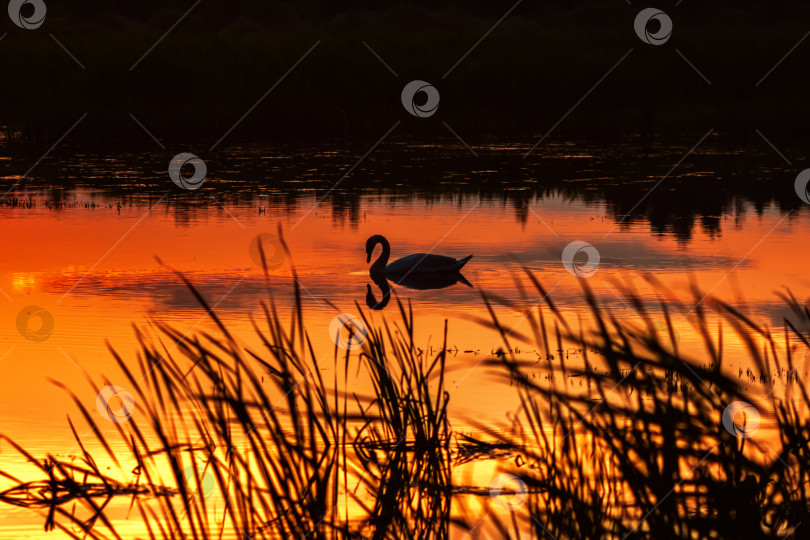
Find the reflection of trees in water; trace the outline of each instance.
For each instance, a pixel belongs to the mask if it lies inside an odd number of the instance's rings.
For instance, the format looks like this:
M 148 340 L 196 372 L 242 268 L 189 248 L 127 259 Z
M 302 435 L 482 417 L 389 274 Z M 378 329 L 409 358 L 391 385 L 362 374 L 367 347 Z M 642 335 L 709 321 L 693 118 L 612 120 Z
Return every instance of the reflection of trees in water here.
M 537 219 L 531 213 L 539 198 L 555 198 L 584 204 L 595 209 L 587 219 L 608 219 L 619 223 L 617 230 L 648 222 L 651 234 L 673 236 L 687 244 L 697 231 L 712 237 L 721 236 L 724 228 L 742 226 L 749 211 L 760 215 L 773 203 L 782 213 L 804 206 L 794 192 L 795 168 L 783 170 L 773 167 L 776 159 L 757 150 L 750 153 L 715 148 L 710 141 L 689 156 L 667 176 L 674 164 L 681 160 L 694 141 L 678 140 L 676 144 L 649 146 L 612 143 L 552 143 L 524 161 L 516 149 L 480 148 L 478 158 L 448 142 L 448 147 L 418 148 L 392 142 L 376 150 L 335 187 L 335 183 L 356 163 L 363 147 L 338 148 L 335 153 L 318 153 L 305 149 L 282 154 L 277 148 L 253 147 L 205 157 L 210 175 L 200 190 L 182 191 L 172 184 L 165 172 L 167 164 L 154 154 L 130 154 L 106 161 L 83 155 L 81 162 L 67 157 L 42 167 L 42 178 L 32 179 L 31 188 L 60 188 L 51 192 L 50 199 L 71 202 L 70 188 L 93 188 L 101 191 L 84 195 L 100 205 L 149 206 L 167 192 L 166 202 L 177 223 L 182 228 L 212 215 L 229 216 L 220 206 L 252 205 L 260 216 L 298 212 L 313 205 L 312 196 L 321 203 L 313 213 L 328 209 L 334 224 L 356 228 L 372 205 L 395 209 L 415 200 L 426 207 L 451 202 L 463 211 L 478 200 L 482 208 L 511 208 L 517 221 L 525 225 Z M 8 163 L 0 166 L 0 174 L 13 172 Z
M 330 199 L 332 219 L 333 223 L 343 225 L 348 221 L 352 229 L 356 229 L 362 216 L 361 194 L 358 194 L 338 192 Z

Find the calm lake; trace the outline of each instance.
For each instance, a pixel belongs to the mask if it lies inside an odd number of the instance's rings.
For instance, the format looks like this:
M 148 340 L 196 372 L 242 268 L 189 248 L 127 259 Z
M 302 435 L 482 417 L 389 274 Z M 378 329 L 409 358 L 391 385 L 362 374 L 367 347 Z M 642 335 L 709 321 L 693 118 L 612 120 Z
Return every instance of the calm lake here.
M 792 194 L 797 168 L 786 166 L 766 148 L 745 151 L 718 147 L 709 140 L 675 168 L 696 141 L 689 139 L 664 145 L 552 143 L 523 160 L 524 147 L 501 143 L 476 147 L 477 158 L 453 141 L 438 146 L 386 143 L 345 176 L 366 150 L 249 148 L 204 157 L 209 174 L 201 190 L 186 192 L 173 185 L 164 171 L 175 152 L 100 156 L 81 153 L 48 159 L 23 180 L 18 176 L 34 162 L 24 156 L 0 157 L 1 193 L 20 182 L 0 203 L 0 431 L 38 457 L 78 453 L 66 417 L 80 419 L 72 398 L 48 380 L 64 382 L 92 412 L 97 399 L 84 374 L 127 387 L 107 347 L 135 363 L 138 346 L 133 325 L 149 330 L 151 323 L 164 322 L 190 335 L 213 327 L 200 305 L 172 269 L 188 277 L 246 349 L 261 347 L 250 320 L 263 318 L 260 302 L 272 295 L 285 317 L 293 309 L 293 264 L 298 277 L 309 336 L 328 373 L 336 343 L 329 327 L 337 315 L 367 312 L 374 323 L 400 321 L 396 299 L 413 306 L 418 346 L 432 356 L 441 345 L 444 320 L 449 319 L 447 382 L 454 428 L 472 434 L 482 425 L 504 426 L 519 402 L 511 383 L 480 364 L 504 345 L 496 332 L 481 326 L 474 318 L 489 318 L 481 294 L 497 298 L 495 311 L 509 333 L 532 335 L 522 313 L 503 304 L 507 302 L 528 311 L 541 299 L 523 272 L 531 270 L 572 324 L 590 325 L 581 286 L 584 280 L 615 317 L 630 309 L 620 291 L 629 286 L 653 302 L 661 295 L 644 277 L 649 274 L 671 289 L 672 296 L 688 299 L 690 282 L 740 308 L 758 321 L 779 328 L 787 313 L 775 292 L 790 290 L 800 299 L 810 297 L 810 208 Z M 365 242 L 376 233 L 388 238 L 393 258 L 428 252 L 460 258 L 473 254 L 462 274 L 471 283 L 421 291 L 391 283 L 393 295 L 385 309 L 369 310 L 383 298 L 380 285 L 369 278 Z M 40 535 L 44 519 L 23 508 L 0 507 L 0 538 L 22 538 Z M 562 264 L 566 247 L 576 240 L 592 245 L 599 254 L 598 268 L 585 280 Z M 672 318 L 680 346 L 700 357 L 700 335 L 684 316 Z M 732 337 L 724 344 L 727 374 L 754 367 L 734 358 L 745 345 Z M 538 375 L 550 359 L 516 337 L 517 357 L 536 360 Z M 25 479 L 31 468 L 2 447 L 3 468 Z M 267 280 L 259 264 L 257 244 L 261 242 L 271 266 Z M 121 501 L 119 516 L 125 533 L 128 501 Z M 292 256 L 286 258 L 277 239 L 280 229 Z M 113 433 L 115 425 L 97 420 Z M 573 264 L 585 263 L 580 252 Z

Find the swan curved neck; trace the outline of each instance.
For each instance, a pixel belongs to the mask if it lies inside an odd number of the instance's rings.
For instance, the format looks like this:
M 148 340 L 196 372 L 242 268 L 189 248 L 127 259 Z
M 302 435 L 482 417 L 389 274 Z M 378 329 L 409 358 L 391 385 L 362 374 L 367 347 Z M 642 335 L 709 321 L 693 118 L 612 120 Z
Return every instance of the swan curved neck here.
M 371 274 L 383 274 L 387 265 L 388 261 L 390 257 L 390 245 L 387 240 L 383 237 L 376 242 L 382 245 L 382 253 L 372 265 L 371 264 L 370 271 Z

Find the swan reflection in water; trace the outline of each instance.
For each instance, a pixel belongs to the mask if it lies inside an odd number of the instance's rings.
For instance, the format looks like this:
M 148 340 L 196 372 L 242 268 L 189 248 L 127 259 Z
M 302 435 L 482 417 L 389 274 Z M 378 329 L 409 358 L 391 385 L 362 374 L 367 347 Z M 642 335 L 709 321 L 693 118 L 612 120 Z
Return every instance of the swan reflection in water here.
M 367 287 L 366 303 L 370 309 L 377 310 L 384 309 L 390 300 L 391 290 L 388 280 L 398 285 L 413 289 L 421 290 L 445 288 L 460 282 L 470 287 L 473 285 L 459 272 L 473 255 L 460 259 L 439 255 L 421 253 L 409 255 L 396 260 L 389 264 L 390 252 L 390 245 L 386 238 L 380 235 L 374 235 L 368 239 L 366 244 L 367 262 L 371 261 L 372 254 L 378 243 L 382 245 L 382 253 L 370 267 L 370 277 L 382 294 L 381 300 L 377 300 L 370 284 Z

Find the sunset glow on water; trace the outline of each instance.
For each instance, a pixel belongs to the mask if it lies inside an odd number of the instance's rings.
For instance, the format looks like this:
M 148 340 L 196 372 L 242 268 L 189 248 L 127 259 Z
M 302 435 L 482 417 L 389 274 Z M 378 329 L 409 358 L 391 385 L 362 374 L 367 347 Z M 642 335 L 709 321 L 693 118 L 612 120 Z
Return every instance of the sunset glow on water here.
M 806 538 L 810 520 L 810 161 L 807 157 L 810 5 L 806 1 L 633 4 L 616 0 L 504 2 L 245 0 L 237 5 L 213 2 L 9 0 L 0 38 L 0 539 L 151 540 L 624 539 Z
M 528 201 L 529 217 L 522 223 L 510 206 L 469 196 L 441 196 L 426 207 L 420 200 L 368 194 L 357 201 L 363 218 L 350 222 L 306 197 L 297 211 L 269 207 L 260 213 L 261 201 L 223 209 L 213 204 L 185 210 L 151 198 L 118 209 L 111 197 L 95 208 L 84 208 L 90 192 L 79 190 L 63 198 L 80 204 L 60 210 L 46 209 L 35 194 L 36 208 L 5 208 L 0 216 L 7 252 L 16 254 L 0 262 L 0 287 L 5 294 L 0 311 L 4 326 L 0 408 L 5 434 L 35 454 L 75 455 L 66 416 L 79 418 L 70 397 L 48 380 L 62 381 L 88 404 L 95 397 L 83 374 L 108 376 L 112 384 L 127 385 L 106 347 L 111 345 L 125 358 L 133 358 L 137 345 L 132 324 L 145 328 L 159 320 L 187 333 L 214 330 L 202 309 L 172 269 L 182 272 L 200 291 L 245 347 L 260 347 L 249 319 L 261 316 L 260 302 L 272 296 L 285 314 L 292 308 L 291 262 L 297 270 L 310 337 L 316 349 L 331 359 L 334 343 L 328 325 L 339 312 L 354 313 L 364 309 L 368 283 L 378 298 L 382 295 L 367 275 L 363 243 L 371 234 L 384 234 L 392 244 L 393 256 L 433 249 L 457 257 L 475 255 L 463 272 L 473 288 L 460 284 L 444 289 L 419 291 L 392 285 L 397 299 L 411 304 L 418 319 L 416 334 L 420 349 L 441 348 L 443 321 L 449 319 L 448 348 L 452 351 L 447 376 L 453 419 L 460 430 L 474 433 L 481 424 L 504 427 L 519 402 L 511 383 L 479 364 L 505 346 L 499 336 L 470 317 L 487 317 L 481 293 L 507 300 L 530 310 L 538 303 L 536 292 L 523 299 L 514 286 L 526 268 L 534 273 L 571 323 L 591 326 L 579 279 L 566 270 L 559 257 L 568 242 L 585 239 L 600 249 L 599 272 L 586 281 L 604 305 L 613 307 L 615 317 L 629 310 L 619 291 L 623 285 L 654 292 L 644 275 L 648 273 L 686 299 L 690 279 L 705 291 L 743 307 L 754 317 L 776 325 L 785 314 L 773 293 L 789 289 L 799 296 L 810 293 L 810 279 L 802 271 L 809 253 L 795 247 L 806 242 L 810 211 L 803 209 L 788 217 L 774 207 L 757 214 L 743 206 L 738 213 L 721 216 L 719 233 L 698 230 L 686 244 L 669 235 L 650 236 L 646 222 L 616 229 L 604 203 L 588 203 L 553 195 Z M 259 233 L 275 237 L 279 225 L 293 257 L 270 271 L 268 282 L 251 255 L 250 243 Z M 15 321 L 28 306 L 39 306 L 53 317 L 52 333 L 38 340 L 44 320 L 33 316 L 27 327 L 35 339 L 22 335 Z M 561 358 L 549 359 L 531 344 L 516 338 L 511 344 L 518 358 L 535 360 L 538 378 Z M 689 320 L 676 318 L 673 322 L 681 348 L 699 356 L 699 337 Z M 524 315 L 503 306 L 495 308 L 504 326 L 516 335 L 532 335 Z M 723 371 L 734 376 L 753 366 L 734 360 L 745 346 L 731 337 L 724 345 L 729 360 Z M 394 300 L 385 310 L 370 312 L 373 322 L 399 319 Z M 355 390 L 366 394 L 372 390 L 362 378 L 355 381 Z M 581 355 L 566 351 L 568 365 L 581 365 Z M 22 527 L 21 514 L 6 521 L 4 527 Z M 5 470 L 25 474 L 26 467 L 21 463 Z M 114 427 L 99 417 L 102 428 Z M 326 373 L 335 369 L 325 361 Z

